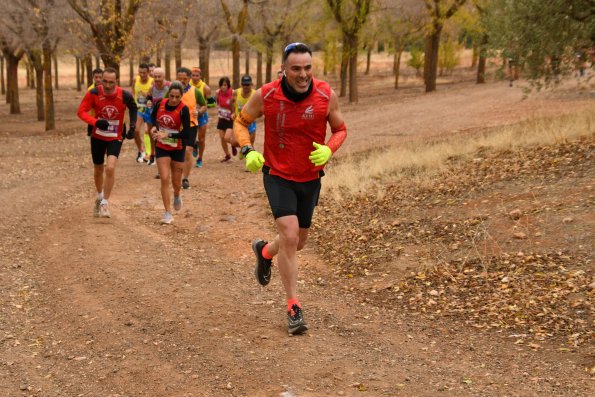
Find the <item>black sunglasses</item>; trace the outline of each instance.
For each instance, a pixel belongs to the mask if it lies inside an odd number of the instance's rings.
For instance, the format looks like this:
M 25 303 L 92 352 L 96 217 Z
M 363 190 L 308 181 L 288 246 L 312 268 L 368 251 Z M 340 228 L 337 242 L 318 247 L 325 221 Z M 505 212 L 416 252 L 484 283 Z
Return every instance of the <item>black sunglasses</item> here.
M 283 58 L 285 61 L 290 53 L 294 52 L 307 52 L 311 55 L 312 53 L 310 49 L 306 44 L 298 42 L 294 42 L 286 46 L 283 53 Z

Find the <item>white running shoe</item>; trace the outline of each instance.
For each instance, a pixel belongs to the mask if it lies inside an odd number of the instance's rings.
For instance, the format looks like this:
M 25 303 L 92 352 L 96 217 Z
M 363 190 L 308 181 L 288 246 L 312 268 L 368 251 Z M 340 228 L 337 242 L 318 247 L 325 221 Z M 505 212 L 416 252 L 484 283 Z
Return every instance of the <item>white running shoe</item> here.
M 139 163 L 143 163 L 145 158 L 145 152 L 138 152 L 138 155 L 136 161 Z
M 176 211 L 180 211 L 182 207 L 182 201 L 180 196 L 174 196 L 173 206 Z
M 104 204 L 100 204 L 99 209 L 99 217 L 102 218 L 111 218 L 111 215 L 108 208 L 108 204 L 106 203 Z
M 100 206 L 101 200 L 97 199 L 96 198 L 93 210 L 93 216 L 95 217 L 99 217 L 100 211 Z
M 166 211 L 163 216 L 163 217 L 160 222 L 162 224 L 170 224 L 173 222 L 173 218 L 172 214 Z

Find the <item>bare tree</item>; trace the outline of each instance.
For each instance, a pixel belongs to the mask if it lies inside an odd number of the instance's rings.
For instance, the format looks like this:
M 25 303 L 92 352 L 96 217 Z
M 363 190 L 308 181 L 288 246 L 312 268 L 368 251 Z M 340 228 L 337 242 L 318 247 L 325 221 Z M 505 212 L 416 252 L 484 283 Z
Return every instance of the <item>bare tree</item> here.
M 197 10 L 200 10 L 200 16 L 196 20 L 194 30 L 199 48 L 198 54 L 199 62 L 199 66 L 201 70 L 203 79 L 208 86 L 210 78 L 210 63 L 209 63 L 211 48 L 213 44 L 220 32 L 220 24 L 217 17 L 220 11 L 220 3 L 206 0 L 197 0 Z
M 439 52 L 440 38 L 445 22 L 456 13 L 460 6 L 464 4 L 466 0 L 423 0 L 426 6 L 427 11 L 430 18 L 428 33 L 426 34 L 425 43 L 424 73 L 425 91 L 431 92 L 436 90 L 436 84 L 438 65 L 438 56 Z
M 52 76 L 52 57 L 59 39 L 59 35 L 52 26 L 56 25 L 52 19 L 55 12 L 56 0 L 21 0 L 22 11 L 25 15 L 34 34 L 35 39 L 41 47 L 41 52 L 43 67 L 43 90 L 44 104 L 43 108 L 46 131 L 55 129 L 55 112 L 53 95 Z M 36 69 L 38 73 L 39 61 L 37 56 L 30 56 L 31 61 L 37 62 Z M 39 85 L 40 81 L 38 76 L 37 83 L 38 87 L 37 96 L 39 102 Z M 40 111 L 40 104 L 38 103 L 38 115 Z M 35 48 L 30 52 L 35 53 Z
M 291 18 L 292 15 L 304 5 L 304 1 L 280 0 L 272 0 L 268 2 L 259 4 L 258 9 L 258 14 L 261 19 L 258 24 L 253 24 L 259 32 L 258 36 L 263 45 L 265 61 L 265 82 L 272 82 L 272 67 L 274 55 L 274 51 L 281 37 L 289 32 L 293 31 L 296 24 L 299 23 L 299 18 Z
M 336 21 L 340 26 L 342 33 L 343 49 L 341 74 L 342 89 L 345 84 L 347 73 L 347 65 L 349 70 L 349 102 L 354 103 L 358 101 L 357 80 L 357 60 L 360 35 L 362 29 L 367 20 L 370 10 L 370 6 L 371 0 L 326 0 Z M 343 88 L 340 97 L 345 95 Z
M 18 82 L 18 66 L 20 61 L 25 54 L 25 50 L 22 44 L 24 17 L 18 12 L 15 4 L 11 3 L 6 5 L 0 17 L 0 47 L 7 64 L 7 74 L 6 78 L 7 82 L 6 102 L 10 104 L 10 114 L 20 114 L 20 106 Z
M 240 83 L 240 52 L 241 48 L 240 43 L 240 39 L 245 30 L 249 14 L 248 9 L 249 0 L 236 0 L 240 4 L 236 4 L 237 14 L 234 21 L 234 15 L 231 14 L 234 8 L 229 5 L 227 0 L 220 0 L 221 5 L 224 13 L 227 26 L 232 36 L 232 61 L 233 65 L 232 74 L 232 87 L 235 88 L 239 87 Z
M 135 16 L 143 0 L 100 0 L 93 6 L 89 5 L 86 0 L 67 0 L 72 8 L 89 26 L 92 32 L 93 39 L 105 66 L 115 68 L 119 74 L 121 60 L 135 23 Z

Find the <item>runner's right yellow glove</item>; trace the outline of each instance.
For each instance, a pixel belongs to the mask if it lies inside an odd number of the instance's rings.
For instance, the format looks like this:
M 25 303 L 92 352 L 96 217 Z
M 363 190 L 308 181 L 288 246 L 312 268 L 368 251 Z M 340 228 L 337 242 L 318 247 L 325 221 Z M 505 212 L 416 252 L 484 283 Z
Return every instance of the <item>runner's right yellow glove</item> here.
M 246 160 L 246 169 L 252 173 L 256 173 L 257 172 L 261 169 L 264 164 L 265 160 L 262 154 L 254 150 L 252 150 L 245 156 Z

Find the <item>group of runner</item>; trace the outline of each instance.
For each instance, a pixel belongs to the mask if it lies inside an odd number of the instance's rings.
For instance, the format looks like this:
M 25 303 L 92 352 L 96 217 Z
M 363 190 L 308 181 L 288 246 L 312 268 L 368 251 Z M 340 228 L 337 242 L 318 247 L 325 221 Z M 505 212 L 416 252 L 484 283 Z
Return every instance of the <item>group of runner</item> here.
M 235 90 L 230 89 L 229 78 L 225 77 L 220 80 L 219 88 L 213 97 L 210 87 L 203 81 L 200 68 L 196 67 L 189 69 L 183 66 L 176 71 L 176 80 L 182 87 L 181 104 L 187 108 L 189 115 L 189 126 L 186 131 L 182 124 L 174 126 L 164 124 L 164 120 L 178 119 L 170 114 L 169 106 L 160 111 L 158 104 L 165 100 L 173 106 L 179 104 L 174 100 L 169 98 L 172 82 L 165 80 L 165 73 L 163 69 L 152 64 L 140 63 L 137 74 L 129 90 L 136 105 L 136 114 L 135 121 L 131 120 L 130 136 L 134 139 L 137 149 L 136 162 L 157 165 L 158 171 L 156 178 L 161 179 L 161 190 L 165 210 L 160 223 L 171 224 L 173 219 L 168 192 L 170 182 L 173 188 L 173 207 L 178 212 L 181 208 L 180 188 L 190 189 L 189 177 L 193 167 L 201 168 L 203 164 L 208 118 L 207 107 L 209 102 L 218 107 L 218 119 L 217 128 L 220 132 L 224 156 L 222 163 L 232 160 L 227 146 L 231 145 L 233 154 L 237 155 L 237 144 L 232 133 L 233 121 L 254 91 L 250 75 L 242 76 L 242 87 Z M 104 97 L 115 95 L 114 102 L 120 102 L 119 96 L 102 88 L 104 71 L 96 68 L 93 72 L 93 82 L 79 108 L 78 116 L 88 123 L 88 134 L 93 145 L 97 147 L 96 139 L 106 142 L 120 141 L 109 145 L 114 146 L 107 154 L 109 163 L 115 164 L 121 145 L 126 133 L 123 121 L 120 132 L 116 131 L 108 135 L 89 118 L 95 116 L 109 121 L 114 115 L 112 110 L 102 109 L 102 117 L 96 110 L 97 106 L 103 108 Z M 172 126 L 179 129 L 180 134 L 174 137 L 180 145 L 173 145 L 173 138 L 158 139 L 153 130 L 171 130 Z M 110 217 L 107 200 L 102 194 L 103 189 L 98 188 L 98 197 L 102 195 L 103 205 L 99 205 L 103 210 L 95 210 L 94 215 L 100 217 Z M 251 141 L 253 144 L 256 128 L 256 122 L 250 126 Z M 99 170 L 104 165 L 97 155 L 95 164 Z M 96 185 L 100 186 L 101 179 L 97 170 Z M 171 158 L 165 166 L 166 160 L 158 161 L 166 157 Z M 108 166 L 104 171 L 107 177 Z M 131 118 L 134 110 L 130 109 Z M 117 86 L 119 92 L 124 90 Z
M 251 77 L 246 75 L 241 78 L 242 87 L 233 91 L 228 77 L 221 78 L 213 100 L 219 109 L 217 127 L 225 157 L 220 161 L 227 162 L 239 151 L 248 171 L 255 173 L 262 170 L 264 186 L 275 221 L 277 235 L 269 242 L 257 238 L 251 245 L 257 261 L 254 272 L 259 283 L 265 287 L 270 281 L 273 256 L 277 258 L 278 268 L 287 298 L 288 333 L 300 334 L 308 329 L 297 293 L 297 252 L 305 246 L 314 211 L 319 197 L 324 166 L 345 141 L 347 133 L 336 95 L 327 83 L 313 78 L 312 51 L 304 43 L 293 43 L 284 48 L 282 69 L 278 78 L 254 91 Z M 178 211 L 182 208 L 181 189 L 190 187 L 188 177 L 193 166 L 202 167 L 206 126 L 208 122 L 206 98 L 210 98 L 210 88 L 200 79 L 200 69 L 177 69 L 177 81 L 170 83 L 164 81 L 162 69 L 141 64 L 131 93 L 116 85 L 116 71 L 108 67 L 83 98 L 77 114 L 91 127 L 91 146 L 97 195 L 94 212 L 95 216 L 110 217 L 108 202 L 114 182 L 114 170 L 123 139 L 134 139 L 138 149 L 137 161 L 144 162 L 146 154 L 143 125 L 147 125 L 151 141 L 148 164 L 156 163 L 161 181 L 161 194 L 165 210 L 161 223 L 168 224 L 173 221 L 170 184 L 173 191 L 173 209 Z M 264 150 L 261 154 L 254 147 L 256 120 L 264 115 Z M 123 118 L 128 108 L 130 128 L 126 131 Z M 327 123 L 331 128 L 332 135 L 325 144 Z

